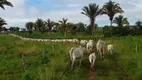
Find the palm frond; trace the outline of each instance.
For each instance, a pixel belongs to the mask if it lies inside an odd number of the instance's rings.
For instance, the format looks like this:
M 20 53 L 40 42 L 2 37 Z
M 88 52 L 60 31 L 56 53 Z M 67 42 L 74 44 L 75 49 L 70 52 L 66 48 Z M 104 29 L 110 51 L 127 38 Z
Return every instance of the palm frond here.
M 0 7 L 5 10 L 4 4 L 5 5 L 12 7 L 13 7 L 13 4 L 10 2 L 6 0 L 1 0 L 0 3 Z

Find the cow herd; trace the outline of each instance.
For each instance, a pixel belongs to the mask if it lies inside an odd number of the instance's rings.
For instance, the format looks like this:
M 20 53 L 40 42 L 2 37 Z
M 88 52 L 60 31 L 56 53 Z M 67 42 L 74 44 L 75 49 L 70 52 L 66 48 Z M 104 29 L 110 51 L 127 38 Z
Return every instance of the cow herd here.
M 26 41 L 31 41 L 46 42 L 69 42 L 74 43 L 78 43 L 82 46 L 76 47 L 72 47 L 69 52 L 71 63 L 72 61 L 71 65 L 71 69 L 73 69 L 73 67 L 75 60 L 79 58 L 80 60 L 80 67 L 81 65 L 82 58 L 83 58 L 85 53 L 87 53 L 89 55 L 88 58 L 91 65 L 91 69 L 93 67 L 96 59 L 96 54 L 97 53 L 93 52 L 93 48 L 95 47 L 94 45 L 94 41 L 92 40 L 87 41 L 89 40 L 80 40 L 80 41 L 77 39 L 53 39 L 55 40 L 47 39 L 38 39 L 28 38 L 20 36 L 13 34 L 9 34 L 15 37 L 19 38 Z M 96 44 L 96 48 L 98 53 L 99 53 L 101 59 L 104 58 L 105 45 L 105 41 L 100 39 L 99 39 Z M 108 46 L 107 44 L 107 49 L 110 55 L 111 54 L 112 56 L 113 52 L 113 46 L 114 45 L 110 44 Z
M 90 41 L 84 40 L 80 40 L 80 45 L 82 46 L 76 47 L 72 47 L 69 52 L 71 63 L 72 61 L 71 66 L 71 71 L 73 69 L 74 63 L 76 59 L 80 59 L 79 62 L 80 62 L 80 66 L 81 66 L 81 62 L 83 57 L 85 53 L 89 55 L 88 58 L 91 65 L 90 67 L 93 68 L 93 67 L 95 63 L 96 58 L 96 54 L 97 53 L 93 52 L 94 42 L 93 40 L 88 40 Z M 99 39 L 96 44 L 96 48 L 98 53 L 99 53 L 101 59 L 105 58 L 104 57 L 105 45 L 105 41 L 100 39 Z M 112 56 L 113 52 L 113 46 L 114 45 L 110 44 L 108 46 L 107 44 L 107 49 L 110 55 L 111 54 Z

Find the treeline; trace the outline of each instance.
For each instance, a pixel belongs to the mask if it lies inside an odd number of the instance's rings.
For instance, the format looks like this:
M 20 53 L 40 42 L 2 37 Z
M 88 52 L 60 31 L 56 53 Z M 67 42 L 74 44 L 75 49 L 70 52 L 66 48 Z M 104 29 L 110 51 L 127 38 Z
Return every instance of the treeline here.
M 64 33 L 64 35 L 65 37 L 67 33 L 77 34 L 75 33 L 80 32 L 85 32 L 89 34 L 90 32 L 91 34 L 90 29 L 91 29 L 90 26 L 85 24 L 81 22 L 75 24 L 75 23 L 68 22 L 68 19 L 63 18 L 63 19 L 57 22 L 55 22 L 49 19 L 46 21 L 45 21 L 42 19 L 38 19 L 34 22 L 27 22 L 26 25 L 25 24 L 27 30 L 30 34 L 34 31 L 38 31 L 42 33 L 47 32 L 59 32 Z M 97 24 L 96 25 L 97 27 Z
M 115 27 L 106 26 L 102 28 L 103 32 L 105 37 L 120 36 L 129 36 L 127 35 L 136 36 L 134 35 L 139 36 L 141 36 L 142 34 L 142 22 L 140 21 L 138 21 L 134 24 L 136 25 L 119 26 L 113 26 Z
M 124 12 L 119 3 L 117 3 L 113 1 L 110 0 L 107 2 L 101 7 L 98 5 L 94 3 L 90 3 L 88 6 L 84 6 L 82 9 L 82 10 L 81 14 L 85 15 L 90 20 L 90 24 L 88 25 L 85 24 L 81 22 L 77 23 L 72 23 L 67 21 L 69 20 L 64 18 L 63 19 L 56 22 L 51 20 L 51 19 L 44 20 L 42 19 L 38 19 L 34 21 L 28 22 L 25 24 L 25 28 L 27 29 L 22 28 L 21 30 L 24 31 L 28 31 L 30 35 L 31 33 L 32 35 L 33 31 L 41 32 L 42 34 L 46 32 L 50 33 L 53 32 L 59 32 L 64 34 L 65 37 L 67 34 L 68 33 L 76 34 L 77 32 L 81 32 L 89 34 L 93 34 L 91 35 L 94 36 L 96 32 L 98 28 L 98 25 L 96 24 L 97 16 L 102 15 L 107 15 L 109 18 L 110 22 L 110 26 L 106 26 L 103 28 L 103 32 L 106 37 L 111 36 L 118 36 L 135 35 L 141 35 L 142 31 L 141 33 L 142 28 L 141 25 L 142 22 L 137 20 L 136 25 L 133 26 L 129 25 L 129 22 L 127 18 L 122 15 L 120 15 L 116 17 L 114 17 L 116 14 L 121 13 L 121 14 L 124 13 Z M 15 32 L 19 31 L 19 28 L 17 27 L 11 27 L 8 29 L 2 26 L 7 24 L 6 23 L 4 20 L 5 19 L 0 18 L 0 31 L 5 31 L 7 30 L 11 32 Z M 114 27 L 113 24 L 117 24 L 118 25 Z

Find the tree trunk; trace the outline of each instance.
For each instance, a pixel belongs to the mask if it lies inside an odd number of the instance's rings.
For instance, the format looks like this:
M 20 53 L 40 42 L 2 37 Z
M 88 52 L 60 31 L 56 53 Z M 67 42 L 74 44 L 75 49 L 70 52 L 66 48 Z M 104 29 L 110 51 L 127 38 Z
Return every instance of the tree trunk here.
M 91 21 L 92 33 L 92 38 L 93 40 L 94 30 L 94 23 L 95 19 L 92 19 Z
M 67 28 L 65 26 L 64 33 L 64 37 L 66 37 L 67 32 Z
M 51 39 L 51 31 L 48 32 L 49 39 Z
M 110 27 L 112 27 L 112 20 L 110 20 Z
M 64 37 L 66 37 L 67 31 L 65 28 Z

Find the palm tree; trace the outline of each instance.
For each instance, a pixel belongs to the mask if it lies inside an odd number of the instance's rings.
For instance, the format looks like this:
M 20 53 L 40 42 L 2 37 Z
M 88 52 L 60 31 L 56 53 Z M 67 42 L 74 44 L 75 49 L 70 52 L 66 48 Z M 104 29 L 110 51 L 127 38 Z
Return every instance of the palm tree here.
M 114 18 L 113 23 L 115 23 L 119 26 L 117 27 L 123 27 L 125 25 L 129 25 L 128 19 L 124 17 L 121 15 L 117 16 L 119 17 L 115 17 L 115 20 Z
M 141 21 L 138 21 L 134 24 L 136 24 L 137 28 L 141 29 L 142 23 Z
M 85 30 L 86 25 L 84 23 L 80 22 L 76 24 L 77 26 L 77 31 L 80 32 L 84 32 Z
M 83 12 L 80 12 L 83 14 L 87 16 L 90 20 L 90 24 L 92 32 L 92 35 L 93 37 L 94 25 L 95 27 L 94 23 L 95 25 L 95 20 L 98 15 L 100 15 L 101 11 L 101 9 L 99 9 L 99 5 L 92 3 L 90 4 L 89 5 L 82 8 Z
M 3 26 L 3 25 L 7 25 L 6 21 L 4 19 L 0 18 L 0 32 L 2 30 Z
M 55 24 L 54 22 L 49 19 L 46 21 L 45 20 L 45 24 L 48 29 L 49 33 L 49 39 L 51 34 L 52 28 Z
M 45 23 L 48 28 L 49 32 L 51 32 L 52 28 L 55 24 L 54 22 L 49 19 L 45 22 Z
M 58 22 L 54 22 L 54 30 L 58 32 L 62 31 L 61 30 L 60 24 Z
M 12 3 L 6 0 L 1 0 L 0 3 L 0 7 L 5 10 L 4 4 L 5 5 L 12 7 L 13 7 Z
M 31 34 L 33 30 L 34 24 L 33 22 L 27 22 L 25 26 L 26 26 L 26 28 L 30 34 Z
M 8 30 L 5 26 L 4 28 L 3 26 L 2 31 L 6 32 Z
M 113 2 L 110 0 L 110 1 L 106 3 L 103 7 L 102 12 L 101 14 L 105 14 L 109 16 L 110 24 L 111 28 L 112 26 L 112 22 L 115 15 L 115 14 L 119 13 L 123 13 L 124 12 L 118 3 Z
M 21 29 L 19 27 L 15 27 L 15 29 L 17 32 Z
M 67 28 L 68 32 L 73 33 L 71 34 L 76 34 L 77 30 L 77 26 L 78 27 L 76 24 L 72 23 L 68 23 Z
M 67 33 L 67 28 L 69 23 L 67 21 L 68 19 L 63 18 L 61 22 L 61 20 L 59 21 L 60 25 L 64 32 L 64 37 L 66 37 Z
M 35 26 L 37 30 L 38 31 L 39 31 L 43 33 L 43 29 L 45 26 L 45 25 L 42 19 L 37 19 L 36 24 L 35 22 Z

